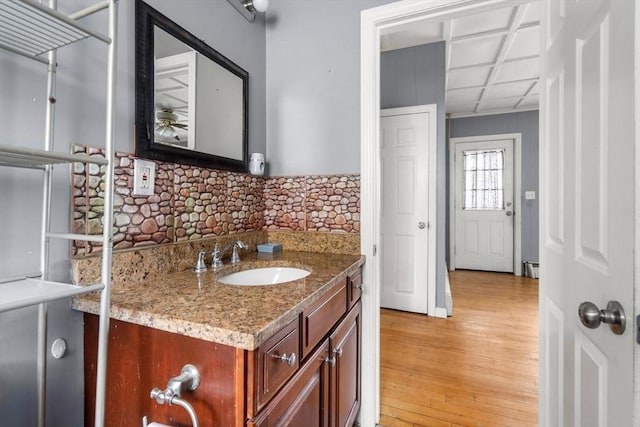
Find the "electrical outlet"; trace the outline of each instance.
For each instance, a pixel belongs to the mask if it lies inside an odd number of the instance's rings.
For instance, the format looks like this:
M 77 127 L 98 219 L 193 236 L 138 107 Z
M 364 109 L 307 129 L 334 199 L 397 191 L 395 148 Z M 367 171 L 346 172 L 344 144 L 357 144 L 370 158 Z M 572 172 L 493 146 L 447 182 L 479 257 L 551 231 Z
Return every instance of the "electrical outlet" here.
M 133 196 L 150 196 L 154 194 L 155 172 L 155 162 L 138 159 L 134 159 L 134 177 Z
M 147 167 L 142 167 L 144 168 L 140 168 L 140 188 L 148 188 L 150 187 L 149 182 L 149 175 L 151 174 L 151 170 Z
M 534 191 L 526 191 L 525 194 L 525 199 L 528 200 L 532 200 L 536 199 L 536 192 Z

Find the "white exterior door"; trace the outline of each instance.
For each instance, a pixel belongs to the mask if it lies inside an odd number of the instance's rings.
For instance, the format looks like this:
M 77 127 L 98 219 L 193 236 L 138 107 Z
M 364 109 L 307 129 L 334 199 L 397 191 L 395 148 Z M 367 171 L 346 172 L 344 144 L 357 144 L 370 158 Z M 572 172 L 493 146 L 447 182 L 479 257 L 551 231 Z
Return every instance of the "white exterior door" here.
M 540 175 L 542 194 L 541 204 L 540 359 L 540 426 L 638 426 L 639 419 L 634 421 L 634 267 L 635 231 L 635 138 L 634 71 L 634 36 L 634 30 L 637 2 L 630 0 L 546 0 L 546 26 L 543 30 Z M 578 308 L 582 302 L 590 301 L 603 310 L 611 300 L 621 302 L 627 316 L 626 329 L 622 335 L 615 335 L 605 323 L 594 329 L 585 328 L 579 319 Z
M 513 163 L 514 154 L 513 139 L 491 141 L 459 143 L 455 143 L 455 250 L 455 269 L 464 269 L 509 272 L 514 272 L 514 218 Z
M 430 147 L 435 146 L 435 105 L 427 112 L 405 114 L 406 109 L 383 110 L 381 120 L 381 160 L 382 184 L 380 253 L 382 260 L 381 307 L 427 314 L 428 310 L 428 285 L 430 280 L 436 280 L 432 265 L 434 247 L 430 247 L 430 235 L 434 234 L 429 226 L 430 210 Z

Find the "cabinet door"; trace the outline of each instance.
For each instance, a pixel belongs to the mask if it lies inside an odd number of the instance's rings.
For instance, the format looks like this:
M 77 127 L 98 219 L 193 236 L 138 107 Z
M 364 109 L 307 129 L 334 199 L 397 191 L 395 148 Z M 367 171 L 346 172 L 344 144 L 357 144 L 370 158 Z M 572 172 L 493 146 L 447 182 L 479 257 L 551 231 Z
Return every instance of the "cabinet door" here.
M 329 405 L 329 370 L 326 361 L 329 354 L 329 343 L 326 339 L 307 360 L 298 372 L 256 417 L 247 423 L 248 427 L 278 427 L 283 426 L 328 427 L 329 423 L 328 413 Z
M 328 332 L 338 320 L 344 316 L 347 310 L 347 281 L 346 278 L 335 285 L 328 293 L 313 304 L 302 313 L 302 331 L 303 337 L 301 351 L 304 359 L 309 353 L 321 340 L 325 338 Z
M 332 355 L 335 361 L 332 367 L 330 392 L 331 412 L 331 427 L 339 427 L 352 426 L 360 405 L 360 335 L 361 305 L 359 301 L 330 336 L 330 344 Z
M 257 371 L 258 379 L 257 401 L 258 409 L 262 408 L 276 393 L 297 370 L 299 365 L 299 320 L 296 319 L 262 344 L 258 351 L 258 367 Z
M 360 269 L 348 278 L 348 309 L 350 309 L 354 306 L 356 302 L 360 300 L 361 294 L 362 278 Z

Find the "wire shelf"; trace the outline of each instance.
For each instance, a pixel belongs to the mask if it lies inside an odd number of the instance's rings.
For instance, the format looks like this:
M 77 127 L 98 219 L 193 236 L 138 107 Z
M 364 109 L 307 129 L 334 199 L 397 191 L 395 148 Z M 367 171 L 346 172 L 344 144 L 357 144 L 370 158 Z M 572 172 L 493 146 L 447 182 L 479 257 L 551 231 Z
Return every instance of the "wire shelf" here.
M 23 147 L 3 145 L 0 144 L 0 166 L 8 166 L 28 168 L 41 168 L 46 165 L 51 164 L 80 162 L 89 164 L 108 165 L 108 160 L 101 157 L 94 157 L 78 154 L 70 154 L 60 153 L 38 149 L 22 148 Z
M 89 37 L 94 37 L 108 43 L 112 42 L 109 38 L 69 18 L 50 8 L 30 0 L 0 0 L 0 48 L 46 63 L 47 59 L 40 56 L 50 51 Z
M 39 279 L 28 278 L 4 283 L 0 283 L 0 312 L 8 311 L 57 300 L 83 294 L 102 290 L 105 286 L 102 284 L 87 286 L 78 286 L 69 284 L 47 281 Z

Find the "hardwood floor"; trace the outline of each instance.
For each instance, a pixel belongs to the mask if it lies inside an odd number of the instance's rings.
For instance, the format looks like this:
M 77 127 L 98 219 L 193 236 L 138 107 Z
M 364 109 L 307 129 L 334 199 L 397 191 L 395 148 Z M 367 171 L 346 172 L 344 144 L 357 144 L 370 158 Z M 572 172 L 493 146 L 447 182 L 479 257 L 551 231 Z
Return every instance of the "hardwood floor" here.
M 453 317 L 443 319 L 386 309 L 381 309 L 381 425 L 385 427 L 460 426 L 538 426 L 538 281 L 502 273 L 475 272 L 459 270 L 450 273 L 450 277 L 454 306 Z

